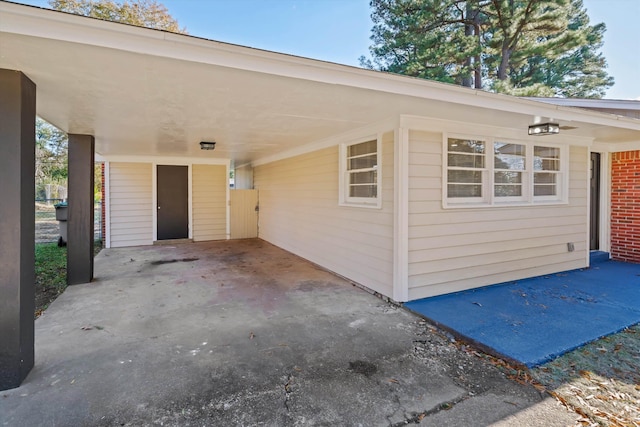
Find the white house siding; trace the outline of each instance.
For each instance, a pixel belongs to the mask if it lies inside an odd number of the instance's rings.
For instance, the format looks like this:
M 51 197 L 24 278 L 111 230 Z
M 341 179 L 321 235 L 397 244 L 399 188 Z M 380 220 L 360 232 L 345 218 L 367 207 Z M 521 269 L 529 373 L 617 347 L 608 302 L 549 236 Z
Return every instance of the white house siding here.
M 442 134 L 415 131 L 409 134 L 409 296 L 410 300 L 529 277 L 583 267 L 586 263 L 588 247 L 588 214 L 587 147 L 570 147 L 569 204 L 544 206 L 442 209 Z M 568 252 L 567 242 L 575 243 L 575 252 Z
M 130 163 L 110 162 L 109 167 L 109 196 L 110 234 L 111 247 L 119 247 L 141 245 L 149 245 L 153 243 L 152 192 L 152 163 Z
M 192 215 L 193 221 L 192 236 L 194 241 L 217 240 L 226 239 L 227 235 L 226 201 L 227 187 L 227 179 L 226 166 L 222 165 L 200 165 L 196 164 L 192 166 Z
M 339 150 L 336 146 L 259 166 L 254 169 L 254 183 L 259 192 L 259 237 L 382 294 L 392 297 L 393 252 L 393 132 L 383 135 L 382 152 L 382 209 L 377 209 L 339 206 Z

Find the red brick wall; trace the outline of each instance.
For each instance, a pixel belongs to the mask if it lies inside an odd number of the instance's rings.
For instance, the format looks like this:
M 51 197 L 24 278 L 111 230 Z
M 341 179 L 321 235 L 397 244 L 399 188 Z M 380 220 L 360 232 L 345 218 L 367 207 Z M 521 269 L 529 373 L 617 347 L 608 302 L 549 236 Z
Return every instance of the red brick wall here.
M 612 153 L 612 185 L 611 208 L 611 254 L 613 259 L 640 263 L 640 151 L 632 151 L 628 152 Z
M 103 161 L 101 164 L 101 218 L 102 240 L 102 246 L 106 248 L 106 221 L 105 214 L 106 210 L 105 201 L 106 201 L 105 196 L 105 164 Z

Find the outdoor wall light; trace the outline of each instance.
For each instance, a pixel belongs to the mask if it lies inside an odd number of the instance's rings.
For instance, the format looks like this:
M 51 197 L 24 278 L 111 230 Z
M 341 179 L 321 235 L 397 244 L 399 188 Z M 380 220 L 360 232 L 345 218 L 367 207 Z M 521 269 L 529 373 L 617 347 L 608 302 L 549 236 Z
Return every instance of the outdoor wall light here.
M 203 150 L 214 150 L 215 148 L 216 142 L 207 142 L 204 141 L 200 142 L 200 149 Z
M 555 123 L 539 123 L 541 124 L 536 124 L 528 126 L 528 135 L 532 135 L 537 136 L 546 135 L 559 134 L 560 130 L 559 124 Z

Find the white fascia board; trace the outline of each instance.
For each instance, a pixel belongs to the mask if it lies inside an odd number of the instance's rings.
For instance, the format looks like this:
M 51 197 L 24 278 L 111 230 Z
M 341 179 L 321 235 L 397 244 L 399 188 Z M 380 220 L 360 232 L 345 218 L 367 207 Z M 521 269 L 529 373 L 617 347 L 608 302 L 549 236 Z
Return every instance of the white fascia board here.
M 170 58 L 294 78 L 428 99 L 543 117 L 559 120 L 574 120 L 627 129 L 640 130 L 640 120 L 566 107 L 432 81 L 370 70 L 224 43 L 195 37 L 100 20 L 12 3 L 0 2 L 0 32 L 25 35 Z
M 615 109 L 635 110 L 640 112 L 640 101 L 636 100 L 603 99 L 564 98 L 551 98 L 529 97 L 525 98 L 530 100 L 540 102 L 571 107 L 590 108 Z

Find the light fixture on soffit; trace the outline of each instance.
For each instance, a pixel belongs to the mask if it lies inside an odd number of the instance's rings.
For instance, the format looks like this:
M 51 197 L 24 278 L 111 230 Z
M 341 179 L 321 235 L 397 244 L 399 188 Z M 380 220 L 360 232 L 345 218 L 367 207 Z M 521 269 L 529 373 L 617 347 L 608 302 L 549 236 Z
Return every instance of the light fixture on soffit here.
M 528 135 L 538 136 L 559 134 L 560 130 L 560 125 L 557 123 L 546 122 L 548 123 L 539 123 L 532 125 L 528 126 Z
M 214 150 L 216 145 L 216 142 L 214 141 L 212 142 L 202 141 L 198 144 L 200 144 L 200 149 L 203 150 Z

